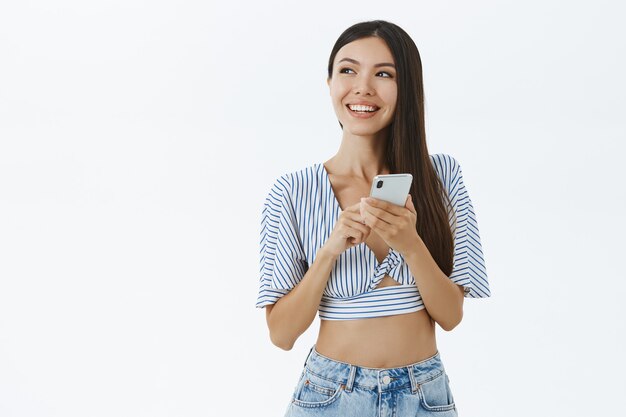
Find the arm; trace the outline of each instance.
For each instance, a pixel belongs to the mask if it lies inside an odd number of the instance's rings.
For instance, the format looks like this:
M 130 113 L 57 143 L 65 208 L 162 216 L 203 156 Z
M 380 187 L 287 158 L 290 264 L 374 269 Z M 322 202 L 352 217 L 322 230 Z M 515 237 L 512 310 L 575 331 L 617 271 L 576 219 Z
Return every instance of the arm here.
M 272 305 L 266 305 L 266 318 L 270 334 L 270 338 L 273 344 L 285 350 L 291 350 L 297 338 L 309 328 L 317 313 L 321 299 L 335 261 L 336 257 L 327 253 L 322 246 L 318 251 L 314 261 L 300 282 L 289 292 Z
M 420 238 L 412 251 L 408 252 L 404 257 L 415 280 L 426 309 L 430 315 L 444 330 L 449 331 L 455 327 L 461 322 L 463 314 L 464 288 L 451 281 L 441 270 L 435 261 L 421 238 Z

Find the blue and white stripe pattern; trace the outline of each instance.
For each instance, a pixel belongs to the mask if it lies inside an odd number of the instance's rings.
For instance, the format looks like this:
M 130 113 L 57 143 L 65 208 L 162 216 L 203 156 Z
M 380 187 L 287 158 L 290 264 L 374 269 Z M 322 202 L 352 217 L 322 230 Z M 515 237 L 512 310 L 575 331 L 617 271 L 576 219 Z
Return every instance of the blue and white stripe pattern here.
M 298 284 L 314 261 L 317 251 L 330 236 L 341 210 L 332 189 L 328 174 L 321 162 L 300 170 L 281 175 L 273 184 L 265 201 L 261 217 L 260 252 L 260 284 L 256 307 L 260 308 L 274 303 Z M 391 248 L 380 264 L 372 251 L 364 242 L 347 250 L 338 257 L 332 270 L 319 307 L 319 318 L 326 320 L 349 320 L 409 313 L 423 309 L 424 305 L 416 285 L 415 280 L 401 254 Z M 433 154 L 430 158 L 450 198 L 452 205 L 448 210 L 450 225 L 454 238 L 454 267 L 449 279 L 465 288 L 465 297 L 476 298 L 490 297 L 490 293 L 477 222 L 471 201 L 463 181 L 461 167 L 454 158 L 446 154 Z M 386 274 L 390 276 L 401 285 L 376 288 Z

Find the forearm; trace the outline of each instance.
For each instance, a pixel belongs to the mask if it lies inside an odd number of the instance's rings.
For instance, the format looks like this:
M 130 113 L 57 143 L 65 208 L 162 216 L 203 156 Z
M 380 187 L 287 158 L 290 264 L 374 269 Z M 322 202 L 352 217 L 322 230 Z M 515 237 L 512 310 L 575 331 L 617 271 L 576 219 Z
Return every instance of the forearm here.
M 463 296 L 459 286 L 450 280 L 441 270 L 435 261 L 421 238 L 420 238 L 412 251 L 403 255 L 415 280 L 424 305 L 431 317 L 446 331 L 452 330 L 461 321 L 463 314 Z
M 274 305 L 270 314 L 269 322 L 270 336 L 273 343 L 285 350 L 290 350 L 299 336 L 307 330 L 313 321 L 317 313 L 321 299 L 333 266 L 337 258 L 326 252 L 323 247 L 318 250 L 315 259 L 302 279 L 291 291 L 279 299 Z

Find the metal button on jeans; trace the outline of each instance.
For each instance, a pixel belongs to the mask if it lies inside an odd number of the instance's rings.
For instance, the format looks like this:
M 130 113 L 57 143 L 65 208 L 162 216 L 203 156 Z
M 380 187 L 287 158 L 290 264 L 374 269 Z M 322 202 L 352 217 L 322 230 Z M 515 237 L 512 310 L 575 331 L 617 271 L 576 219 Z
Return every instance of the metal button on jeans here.
M 386 374 L 383 378 L 383 383 L 385 384 L 389 384 L 391 380 L 391 378 L 387 375 Z

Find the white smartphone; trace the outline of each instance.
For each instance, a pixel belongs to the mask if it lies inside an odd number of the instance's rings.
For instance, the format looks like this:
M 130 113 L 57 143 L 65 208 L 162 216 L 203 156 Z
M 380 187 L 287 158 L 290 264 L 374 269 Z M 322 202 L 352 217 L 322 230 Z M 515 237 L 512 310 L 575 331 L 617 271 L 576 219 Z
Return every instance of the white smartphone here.
M 372 185 L 370 193 L 370 197 L 376 198 L 404 207 L 406 203 L 406 198 L 409 193 L 413 177 L 410 173 L 405 173 L 401 174 L 386 174 L 378 175 L 373 178 Z

